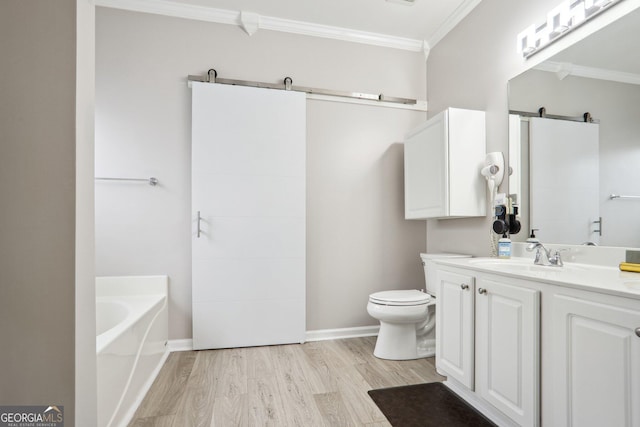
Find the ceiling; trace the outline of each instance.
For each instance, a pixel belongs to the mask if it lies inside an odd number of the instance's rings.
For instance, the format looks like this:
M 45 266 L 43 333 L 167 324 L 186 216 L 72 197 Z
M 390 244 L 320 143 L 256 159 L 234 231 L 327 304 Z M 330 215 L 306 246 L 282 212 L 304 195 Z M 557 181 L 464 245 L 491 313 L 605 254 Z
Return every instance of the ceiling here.
M 274 21 L 274 19 L 293 21 L 282 28 L 303 27 L 308 24 L 327 27 L 327 33 L 358 33 L 359 41 L 365 43 L 367 39 L 385 38 L 406 39 L 415 45 L 428 49 L 432 47 L 465 17 L 482 0 L 414 0 L 409 2 L 402 0 L 125 0 L 96 0 L 96 5 L 103 6 L 188 17 L 199 19 L 198 14 L 204 19 L 219 22 L 230 23 L 230 16 L 243 12 L 259 17 L 261 22 Z M 314 35 L 322 36 L 323 31 L 315 31 Z M 283 31 L 288 30 L 277 28 L 267 28 Z

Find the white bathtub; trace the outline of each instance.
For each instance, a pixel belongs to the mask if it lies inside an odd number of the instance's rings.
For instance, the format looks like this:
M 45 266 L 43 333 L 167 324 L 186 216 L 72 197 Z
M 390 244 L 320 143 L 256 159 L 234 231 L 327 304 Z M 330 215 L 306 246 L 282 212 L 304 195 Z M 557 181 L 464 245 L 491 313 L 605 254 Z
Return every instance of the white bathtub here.
M 120 277 L 96 277 L 96 331 L 97 369 L 98 427 L 115 427 L 126 426 L 151 385 L 167 356 L 168 324 L 167 308 L 168 276 L 124 276 Z

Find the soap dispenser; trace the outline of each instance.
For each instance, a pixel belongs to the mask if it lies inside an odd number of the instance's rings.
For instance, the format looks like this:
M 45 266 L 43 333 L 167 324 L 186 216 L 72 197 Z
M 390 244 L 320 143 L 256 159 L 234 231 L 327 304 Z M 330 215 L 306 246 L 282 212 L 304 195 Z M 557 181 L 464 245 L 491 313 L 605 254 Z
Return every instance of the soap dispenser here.
M 511 249 L 512 245 L 511 240 L 507 235 L 506 233 L 503 233 L 502 238 L 499 239 L 498 244 L 498 258 L 507 259 L 511 257 Z
M 530 235 L 526 240 L 527 243 L 539 243 L 539 239 L 535 236 L 535 231 L 537 231 L 540 229 L 531 229 L 531 231 Z

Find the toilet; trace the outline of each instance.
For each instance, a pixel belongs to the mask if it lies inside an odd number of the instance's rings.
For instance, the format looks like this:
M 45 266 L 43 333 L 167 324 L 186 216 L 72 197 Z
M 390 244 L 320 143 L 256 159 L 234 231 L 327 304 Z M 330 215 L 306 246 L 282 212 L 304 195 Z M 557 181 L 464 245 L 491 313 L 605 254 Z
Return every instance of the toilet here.
M 370 295 L 367 310 L 368 314 L 380 322 L 380 327 L 373 355 L 381 359 L 398 360 L 409 360 L 435 356 L 435 328 L 436 286 L 432 261 L 441 258 L 453 258 L 470 257 L 466 255 L 439 253 L 441 254 L 420 254 L 425 273 L 426 292 L 419 290 L 394 290 L 377 292 Z

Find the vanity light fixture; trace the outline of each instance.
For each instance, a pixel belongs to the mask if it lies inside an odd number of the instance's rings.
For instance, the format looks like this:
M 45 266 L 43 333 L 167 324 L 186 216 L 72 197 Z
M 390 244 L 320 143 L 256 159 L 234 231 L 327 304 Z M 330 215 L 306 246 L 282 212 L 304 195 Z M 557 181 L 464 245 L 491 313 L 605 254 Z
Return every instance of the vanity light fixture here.
M 589 15 L 598 10 L 609 5 L 611 2 L 611 0 L 585 0 L 585 12 Z
M 541 24 L 533 24 L 517 35 L 517 50 L 525 59 L 586 22 L 614 4 L 623 0 L 567 0 L 548 12 L 546 21 Z
M 547 20 L 545 24 L 549 26 L 549 30 L 550 31 L 546 32 L 549 38 L 556 37 L 569 29 L 570 25 L 569 8 L 569 3 L 563 3 L 555 8 L 547 14 Z

